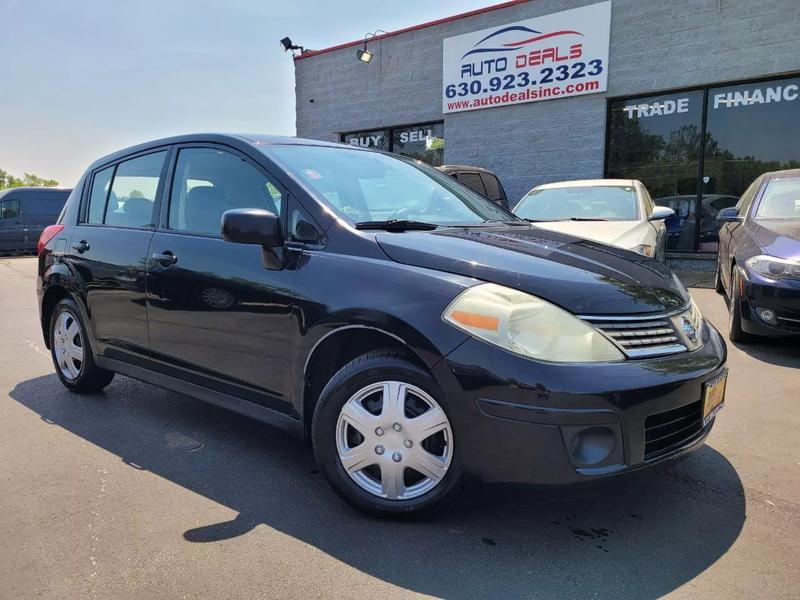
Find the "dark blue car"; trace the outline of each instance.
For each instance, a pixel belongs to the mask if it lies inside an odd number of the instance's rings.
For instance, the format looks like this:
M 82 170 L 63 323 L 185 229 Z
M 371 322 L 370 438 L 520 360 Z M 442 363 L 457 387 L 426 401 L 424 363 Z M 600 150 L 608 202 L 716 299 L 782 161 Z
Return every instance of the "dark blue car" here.
M 735 342 L 747 342 L 758 336 L 771 337 L 800 335 L 800 169 L 764 173 L 757 178 L 744 193 L 735 207 L 722 209 L 717 216 L 721 226 L 716 286 L 717 291 L 726 294 L 729 300 L 729 338 Z

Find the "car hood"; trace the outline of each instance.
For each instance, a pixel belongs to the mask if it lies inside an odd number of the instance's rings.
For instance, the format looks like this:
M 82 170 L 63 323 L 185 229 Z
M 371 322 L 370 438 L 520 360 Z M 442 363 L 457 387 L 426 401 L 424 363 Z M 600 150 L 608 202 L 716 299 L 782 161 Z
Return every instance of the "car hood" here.
M 453 273 L 503 285 L 534 294 L 577 314 L 638 314 L 669 310 L 682 306 L 688 301 L 688 293 L 669 268 L 659 262 L 622 249 L 560 233 L 533 227 L 504 227 L 449 228 L 432 231 L 414 231 L 399 233 L 381 232 L 376 235 L 377 241 L 391 259 L 401 263 Z
M 754 239 L 766 254 L 784 259 L 800 259 L 800 220 L 782 220 L 759 220 L 752 224 L 751 233 Z
M 635 229 L 639 222 L 635 221 L 553 221 L 551 222 L 538 222 L 533 225 L 537 227 L 568 234 L 578 237 L 597 241 L 605 243 L 624 246 L 625 237 Z

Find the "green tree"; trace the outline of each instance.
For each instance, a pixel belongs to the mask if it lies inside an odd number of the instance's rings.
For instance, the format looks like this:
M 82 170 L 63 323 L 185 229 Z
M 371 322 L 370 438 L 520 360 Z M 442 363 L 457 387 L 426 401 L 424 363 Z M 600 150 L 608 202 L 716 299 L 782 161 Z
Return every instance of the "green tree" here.
M 58 186 L 58 181 L 53 179 L 46 179 L 31 173 L 24 173 L 22 178 L 15 177 L 0 168 L 0 189 L 19 187 L 54 187 Z

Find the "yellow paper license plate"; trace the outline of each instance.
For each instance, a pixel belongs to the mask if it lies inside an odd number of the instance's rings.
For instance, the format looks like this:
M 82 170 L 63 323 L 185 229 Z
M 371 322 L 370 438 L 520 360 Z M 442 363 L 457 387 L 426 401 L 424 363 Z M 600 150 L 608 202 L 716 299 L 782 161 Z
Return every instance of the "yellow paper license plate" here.
M 703 418 L 703 426 L 705 427 L 716 415 L 724 407 L 724 400 L 727 377 L 727 369 L 713 379 L 708 381 L 704 385 Z

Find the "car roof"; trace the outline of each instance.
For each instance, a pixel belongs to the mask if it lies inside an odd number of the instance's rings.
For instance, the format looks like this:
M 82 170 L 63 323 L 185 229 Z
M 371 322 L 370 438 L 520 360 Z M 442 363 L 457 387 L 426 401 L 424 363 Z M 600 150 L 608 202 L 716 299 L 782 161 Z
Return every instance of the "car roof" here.
M 48 192 L 53 192 L 70 193 L 73 188 L 59 187 L 40 187 L 25 186 L 21 187 L 13 187 L 0 190 L 0 198 L 11 193 L 17 193 L 21 192 L 26 193 L 37 192 L 35 193 Z
M 800 168 L 796 169 L 790 169 L 770 172 L 764 173 L 764 177 L 772 179 L 772 178 L 791 177 L 800 177 Z
M 593 186 L 635 186 L 639 180 L 627 179 L 587 179 L 585 180 L 573 180 L 557 182 L 539 185 L 533 189 L 537 190 L 563 188 Z
M 467 165 L 442 165 L 436 167 L 436 169 L 449 174 L 455 172 L 477 172 L 495 175 L 492 171 L 482 167 Z
M 255 147 L 270 145 L 301 145 L 324 146 L 357 149 L 353 145 L 287 136 L 281 136 L 265 134 L 242 134 L 210 132 L 206 133 L 197 133 L 161 138 L 124 148 L 104 156 L 94 161 L 89 168 L 91 170 L 103 164 L 117 160 L 126 156 L 151 149 L 175 144 L 196 142 L 217 143 L 223 144 L 233 142 L 246 143 Z

